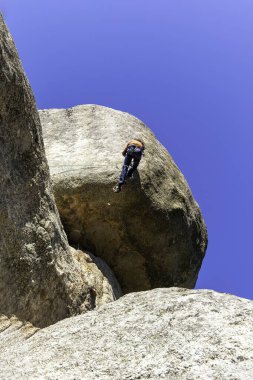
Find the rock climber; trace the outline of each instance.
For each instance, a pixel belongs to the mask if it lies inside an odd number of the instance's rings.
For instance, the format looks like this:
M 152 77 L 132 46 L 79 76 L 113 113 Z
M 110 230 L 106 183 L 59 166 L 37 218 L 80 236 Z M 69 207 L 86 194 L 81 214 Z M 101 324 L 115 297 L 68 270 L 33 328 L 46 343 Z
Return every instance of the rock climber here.
M 144 155 L 145 145 L 143 141 L 139 139 L 133 139 L 128 142 L 124 150 L 123 149 L 122 155 L 125 157 L 123 165 L 118 184 L 113 188 L 114 193 L 120 192 L 123 185 L 126 181 L 127 176 L 131 179 L 133 178 L 133 174 L 134 172 L 137 168 L 143 155 Z

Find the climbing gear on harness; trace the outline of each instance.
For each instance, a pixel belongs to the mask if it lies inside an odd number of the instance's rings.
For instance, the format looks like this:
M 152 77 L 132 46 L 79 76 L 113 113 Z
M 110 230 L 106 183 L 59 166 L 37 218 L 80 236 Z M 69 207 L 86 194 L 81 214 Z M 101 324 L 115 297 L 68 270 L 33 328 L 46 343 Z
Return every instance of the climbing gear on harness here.
M 135 180 L 134 179 L 134 176 L 132 172 L 129 176 L 128 174 L 127 176 L 130 180 L 131 181 Z
M 130 145 L 127 149 L 127 153 L 131 155 L 137 154 L 141 154 L 143 149 L 140 147 L 134 145 Z

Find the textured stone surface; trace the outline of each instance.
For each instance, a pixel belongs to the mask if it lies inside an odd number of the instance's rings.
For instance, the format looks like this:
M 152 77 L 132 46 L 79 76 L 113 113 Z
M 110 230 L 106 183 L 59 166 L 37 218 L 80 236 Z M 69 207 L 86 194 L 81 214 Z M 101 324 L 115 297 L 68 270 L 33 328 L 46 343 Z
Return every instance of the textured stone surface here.
M 165 379 L 177 380 L 252 380 L 253 370 L 253 302 L 233 296 L 209 291 L 197 291 L 169 288 L 129 294 L 114 302 L 82 315 L 64 320 L 40 331 L 25 341 L 20 338 L 0 349 L 1 376 L 5 379 L 85 379 L 89 380 L 98 379 Z M 8 335 L 7 329 L 4 336 Z
M 69 240 L 103 258 L 111 267 L 125 292 L 175 285 L 187 287 L 194 287 L 206 248 L 207 240 L 206 229 L 198 207 L 183 176 L 164 147 L 159 143 L 151 131 L 138 119 L 126 113 L 95 105 L 85 105 L 66 110 L 53 109 L 40 111 L 46 152 L 52 177 L 56 202 Z M 134 137 L 142 138 L 146 145 L 146 153 L 141 162 L 133 182 L 129 182 L 121 193 L 115 194 L 111 190 L 119 176 L 123 159 L 121 153 L 127 141 Z
M 34 327 L 30 322 L 22 322 L 15 316 L 8 317 L 4 315 L 0 315 L 0 352 L 4 352 L 7 347 L 18 343 L 22 343 L 22 341 L 27 339 L 36 333 L 39 329 Z
M 84 269 L 88 265 L 80 264 L 70 250 L 65 233 L 62 227 L 51 191 L 48 168 L 45 156 L 40 122 L 31 89 L 25 75 L 12 39 L 0 14 L 0 312 L 8 315 L 14 313 L 21 319 L 25 319 L 39 326 L 47 325 L 67 316 L 93 308 L 97 302 L 97 297 L 102 300 L 101 290 L 104 286 L 108 297 L 108 286 L 104 285 L 104 279 L 101 273 L 94 264 L 89 264 L 89 268 L 93 267 L 93 277 L 89 274 L 87 279 Z M 109 298 L 113 299 L 112 290 Z M 98 283 L 98 288 L 94 285 Z

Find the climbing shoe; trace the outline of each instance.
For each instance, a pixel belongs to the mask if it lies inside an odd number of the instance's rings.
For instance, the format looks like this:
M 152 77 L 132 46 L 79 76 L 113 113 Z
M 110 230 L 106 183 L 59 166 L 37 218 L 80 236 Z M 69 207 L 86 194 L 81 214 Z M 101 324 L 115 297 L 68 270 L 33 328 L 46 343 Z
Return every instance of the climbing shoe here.
M 113 186 L 113 190 L 116 194 L 117 193 L 121 191 L 121 186 L 117 185 L 114 187 Z

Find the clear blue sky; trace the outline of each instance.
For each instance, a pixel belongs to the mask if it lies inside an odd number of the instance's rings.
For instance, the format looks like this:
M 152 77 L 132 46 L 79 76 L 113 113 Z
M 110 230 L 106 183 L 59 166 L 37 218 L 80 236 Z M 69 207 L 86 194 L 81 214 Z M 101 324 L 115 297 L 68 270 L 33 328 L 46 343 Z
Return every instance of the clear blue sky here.
M 14 38 L 37 101 L 38 108 L 68 107 L 80 104 L 98 104 L 129 112 L 144 121 L 154 132 L 173 157 L 185 176 L 201 209 L 207 225 L 209 234 L 209 245 L 196 288 L 209 288 L 253 299 L 252 273 L 253 269 L 253 151 L 253 0 L 47 0 L 0 0 L 2 12 Z

